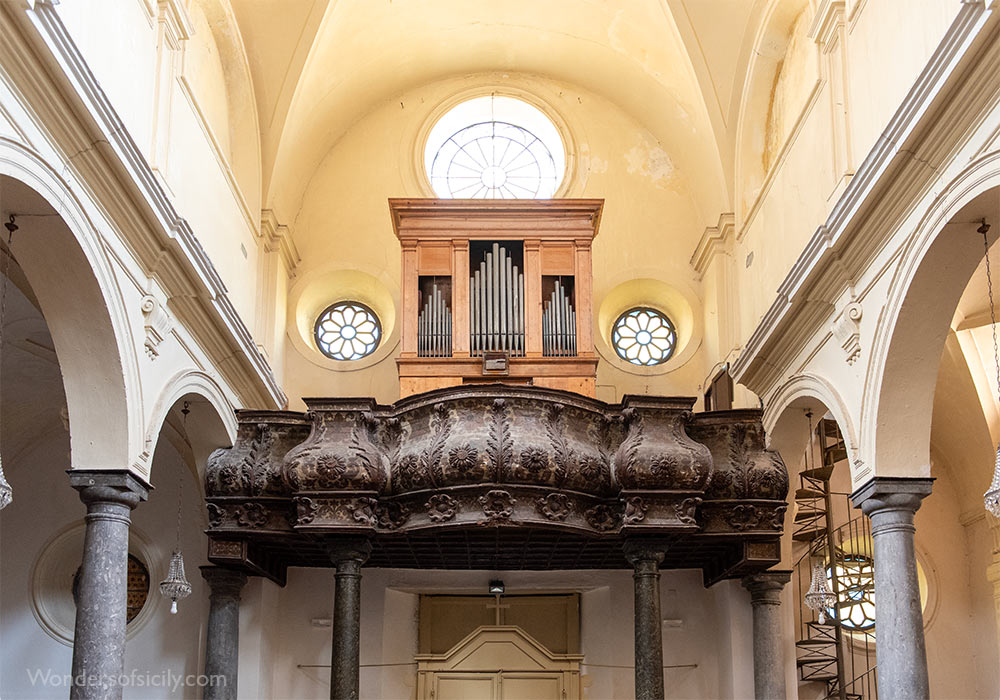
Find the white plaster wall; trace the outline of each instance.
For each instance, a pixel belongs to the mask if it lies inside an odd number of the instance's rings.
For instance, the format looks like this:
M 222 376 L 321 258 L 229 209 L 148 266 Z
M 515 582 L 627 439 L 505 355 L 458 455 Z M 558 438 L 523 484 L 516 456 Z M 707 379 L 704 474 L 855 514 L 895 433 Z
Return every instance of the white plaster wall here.
M 156 2 L 150 9 L 146 0 L 72 0 L 57 5 L 59 16 L 141 152 L 160 169 L 170 196 L 182 217 L 186 218 L 224 281 L 230 297 L 248 327 L 253 329 L 259 302 L 256 293 L 260 196 L 259 136 L 239 127 L 255 117 L 246 111 L 257 108 L 242 85 L 249 77 L 222 74 L 219 51 L 200 7 L 192 8 L 198 34 L 187 41 L 193 46 L 183 62 L 183 75 L 192 76 L 189 84 L 175 77 L 164 92 L 172 108 L 161 117 L 154 113 L 157 47 Z M 157 139 L 167 139 L 155 149 L 164 151 L 166 163 L 156 163 L 153 153 L 154 125 Z M 246 103 L 229 104 L 227 89 Z M 240 172 L 233 166 L 239 160 Z M 233 57 L 234 64 L 243 57 Z
M 415 697 L 419 593 L 482 593 L 491 578 L 503 578 L 508 592 L 581 591 L 582 697 L 594 700 L 626 700 L 634 695 L 632 578 L 630 571 L 514 572 L 365 569 L 362 586 L 361 697 L 370 700 L 409 700 Z M 662 615 L 665 621 L 663 634 L 664 660 L 665 672 L 666 698 L 744 698 L 752 693 L 752 656 L 749 596 L 737 582 L 725 582 L 705 590 L 699 570 L 663 571 L 661 579 Z M 244 595 L 243 622 L 261 615 L 254 605 L 274 606 L 273 624 L 265 631 L 271 642 L 269 693 L 260 688 L 258 648 L 246 645 L 248 625 L 241 627 L 240 697 L 328 698 L 331 628 L 312 624 L 313 620 L 330 621 L 335 577 L 332 570 L 290 568 L 287 586 L 283 589 L 266 582 L 258 584 L 275 596 Z
M 12 458 L 5 454 L 4 468 L 15 491 L 15 501 L 3 511 L 0 545 L 0 630 L 4 643 L 0 660 L 0 696 L 5 700 L 65 698 L 69 691 L 62 678 L 71 672 L 72 648 L 49 635 L 34 617 L 30 601 L 32 568 L 50 537 L 82 521 L 86 510 L 66 476 L 69 446 L 67 433 L 51 432 L 39 436 L 33 448 Z M 149 562 L 151 585 L 147 606 L 152 606 L 152 615 L 137 629 L 130 630 L 125 659 L 125 673 L 151 677 L 150 683 L 165 683 L 167 672 L 174 677 L 199 673 L 203 655 L 204 621 L 207 615 L 207 590 L 197 566 L 206 563 L 203 530 L 206 526 L 199 486 L 176 452 L 165 440 L 156 454 L 156 466 L 161 477 L 148 502 L 139 505 L 132 515 L 133 528 L 149 542 L 153 560 Z M 184 479 L 183 529 L 181 543 L 188 579 L 194 588 L 191 596 L 180 604 L 179 614 L 169 615 L 169 602 L 161 597 L 156 586 L 163 579 L 175 539 L 178 475 Z M 201 698 L 200 687 L 125 687 L 125 699 Z M 38 673 L 35 679 L 50 678 L 48 686 L 39 679 L 33 686 L 30 673 Z M 72 579 L 66 581 L 66 592 L 71 590 Z

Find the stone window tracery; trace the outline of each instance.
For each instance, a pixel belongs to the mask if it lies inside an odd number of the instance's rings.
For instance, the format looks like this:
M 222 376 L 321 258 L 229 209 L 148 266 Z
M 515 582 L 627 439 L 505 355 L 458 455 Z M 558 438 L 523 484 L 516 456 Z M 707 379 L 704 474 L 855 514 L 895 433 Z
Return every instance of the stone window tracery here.
M 381 323 L 373 310 L 364 304 L 352 301 L 342 301 L 327 307 L 317 319 L 314 332 L 315 342 L 320 351 L 329 358 L 337 360 L 356 360 L 370 355 L 378 346 L 382 335 Z
M 612 330 L 612 343 L 618 355 L 632 364 L 649 366 L 661 364 L 669 359 L 673 354 L 677 340 L 676 330 L 671 320 L 664 314 L 654 309 L 646 307 L 637 307 L 622 313 L 616 321 Z

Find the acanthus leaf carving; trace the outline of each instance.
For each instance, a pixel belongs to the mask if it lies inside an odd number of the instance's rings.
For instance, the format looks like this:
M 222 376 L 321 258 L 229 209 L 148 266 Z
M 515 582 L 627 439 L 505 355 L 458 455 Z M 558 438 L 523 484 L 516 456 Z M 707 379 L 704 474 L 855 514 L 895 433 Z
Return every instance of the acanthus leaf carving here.
M 509 410 L 504 399 L 497 398 L 493 401 L 489 409 L 489 432 L 487 440 L 487 454 L 492 480 L 498 483 L 507 482 L 510 465 L 513 460 L 513 441 L 511 436 Z
M 615 472 L 621 482 L 630 482 L 634 479 L 636 457 L 644 438 L 642 430 L 642 416 L 633 408 L 628 408 L 622 411 L 622 415 L 627 431 L 626 437 L 616 451 L 613 460 Z

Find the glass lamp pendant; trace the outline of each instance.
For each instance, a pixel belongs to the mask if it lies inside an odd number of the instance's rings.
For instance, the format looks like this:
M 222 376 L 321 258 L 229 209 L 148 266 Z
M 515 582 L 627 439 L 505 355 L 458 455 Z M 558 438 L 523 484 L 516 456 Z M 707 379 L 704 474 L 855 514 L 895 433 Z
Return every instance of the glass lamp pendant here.
M 191 585 L 185 577 L 183 557 L 180 552 L 175 550 L 169 564 L 167 578 L 159 584 L 160 591 L 163 596 L 171 600 L 171 614 L 177 614 L 177 601 L 190 595 L 192 591 Z
M 981 225 L 977 230 L 983 237 L 985 253 L 984 259 L 992 332 L 998 398 L 1000 398 L 1000 350 L 998 350 L 997 327 L 996 314 L 990 265 L 988 232 L 991 226 L 984 219 Z M 998 443 L 992 481 L 990 487 L 984 495 L 984 506 L 994 516 L 1000 518 L 1000 445 Z
M 992 482 L 984 498 L 986 509 L 995 517 L 1000 518 L 1000 445 L 997 446 L 996 458 Z
M 11 503 L 13 498 L 13 493 L 10 485 L 6 480 L 3 472 L 2 461 L 0 459 L 0 510 L 1 510 Z
M 812 577 L 809 591 L 804 596 L 807 607 L 818 612 L 818 624 L 826 624 L 826 610 L 832 608 L 838 600 L 829 587 L 823 560 L 815 560 L 812 567 Z

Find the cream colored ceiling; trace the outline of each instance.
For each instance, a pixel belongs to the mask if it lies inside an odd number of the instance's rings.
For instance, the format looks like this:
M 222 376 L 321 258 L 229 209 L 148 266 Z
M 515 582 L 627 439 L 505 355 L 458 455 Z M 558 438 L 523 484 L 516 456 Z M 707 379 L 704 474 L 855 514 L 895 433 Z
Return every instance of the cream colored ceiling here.
M 414 88 L 451 77 L 501 71 L 537 75 L 589 90 L 615 103 L 656 137 L 689 182 L 701 214 L 709 223 L 729 207 L 728 126 L 741 79 L 739 67 L 763 0 L 331 0 L 231 0 L 252 70 L 260 118 L 266 205 L 293 219 L 303 192 L 320 161 L 345 132 L 375 108 Z

